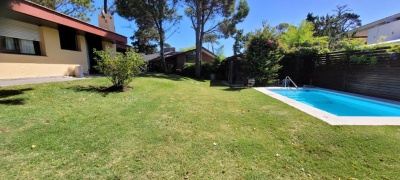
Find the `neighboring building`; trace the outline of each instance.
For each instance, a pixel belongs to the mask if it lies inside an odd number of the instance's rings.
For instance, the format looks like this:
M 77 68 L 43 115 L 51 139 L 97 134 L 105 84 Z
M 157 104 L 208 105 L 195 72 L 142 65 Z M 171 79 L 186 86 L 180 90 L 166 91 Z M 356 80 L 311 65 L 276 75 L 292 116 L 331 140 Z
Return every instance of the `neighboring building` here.
M 358 37 L 367 39 L 367 44 L 384 43 L 382 42 L 389 43 L 400 41 L 400 13 L 397 14 L 393 15 L 373 22 L 360 27 L 349 32 L 351 33 L 356 32 L 355 36 Z M 382 37 L 387 37 L 384 39 L 380 38 Z
M 181 72 L 185 63 L 195 63 L 195 49 L 183 52 L 175 52 L 175 48 L 166 48 L 164 54 L 165 60 L 170 72 L 174 73 L 175 72 Z M 163 69 L 159 69 L 162 67 L 160 55 L 159 53 L 155 54 L 152 54 L 146 55 L 145 54 L 144 59 L 149 62 L 151 71 L 160 71 Z M 202 48 L 202 62 L 205 62 L 212 63 L 216 55 L 211 52 L 205 48 L 203 46 Z
M 99 23 L 102 28 L 95 26 L 28 1 L 18 1 L 11 4 L 10 9 L 3 13 L 4 17 L 0 17 L 0 79 L 53 76 L 79 76 L 83 73 L 95 72 L 93 66 L 96 65 L 94 59 L 93 48 L 100 50 L 107 48 L 111 48 L 115 51 L 124 51 L 130 46 L 126 46 L 127 38 L 114 32 L 113 17 L 107 14 L 103 15 L 99 15 Z
M 246 83 L 247 79 L 247 75 L 245 71 L 243 66 L 244 58 L 244 54 L 240 54 L 236 55 L 228 57 L 222 61 L 221 65 L 222 65 L 224 76 L 223 80 L 225 80 L 231 85 L 243 85 Z

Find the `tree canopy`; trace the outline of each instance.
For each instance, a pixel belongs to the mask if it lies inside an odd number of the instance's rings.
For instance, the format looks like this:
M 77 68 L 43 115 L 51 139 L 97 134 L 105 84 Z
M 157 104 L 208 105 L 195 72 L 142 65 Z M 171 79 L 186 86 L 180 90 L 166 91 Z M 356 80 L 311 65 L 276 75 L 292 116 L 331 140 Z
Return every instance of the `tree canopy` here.
M 280 35 L 280 40 L 281 44 L 280 44 L 286 52 L 293 52 L 297 54 L 307 53 L 304 51 L 320 52 L 327 51 L 328 41 L 327 43 L 327 38 L 326 36 L 320 37 L 314 37 L 315 32 L 313 24 L 310 22 L 303 20 L 297 27 L 290 24 L 286 32 Z
M 314 16 L 313 13 L 308 13 L 306 20 L 309 22 L 313 23 L 315 31 L 315 36 L 319 37 L 323 36 L 327 36 L 329 44 L 329 49 L 334 50 L 340 50 L 340 40 L 347 36 L 348 36 L 348 31 L 355 28 L 361 26 L 360 16 L 354 13 L 351 13 L 351 8 L 350 10 L 346 4 L 342 6 L 337 6 L 335 11 L 334 9 L 335 14 L 331 15 L 328 14 L 324 16 Z
M 93 0 L 29 0 L 33 2 L 41 5 L 67 15 L 81 20 L 86 22 L 90 21 L 90 17 L 91 15 L 90 13 L 94 12 Z
M 220 43 L 218 41 L 218 35 L 216 34 L 205 34 L 204 37 L 203 43 L 209 43 L 207 44 L 211 45 L 211 51 L 215 54 L 214 44 L 215 45 L 219 45 Z
M 153 27 L 148 28 L 140 27 L 140 25 L 138 29 L 134 31 L 134 35 L 129 38 L 132 40 L 132 46 L 136 49 L 138 53 L 151 54 L 153 54 L 157 52 L 157 44 L 155 44 L 158 40 L 158 36 L 157 29 Z
M 117 13 L 123 17 L 129 20 L 134 20 L 138 27 L 144 30 L 155 28 L 157 31 L 158 36 L 157 39 L 159 43 L 160 53 L 164 68 L 165 72 L 168 72 L 164 56 L 164 41 L 168 38 L 165 33 L 174 28 L 181 18 L 177 13 L 177 0 L 117 0 L 115 1 L 117 8 Z
M 194 46 L 190 46 L 185 48 L 181 48 L 180 47 L 179 52 L 184 52 L 189 51 L 197 48 Z
M 244 35 L 243 29 L 239 30 L 237 30 L 233 37 L 235 41 L 234 40 L 233 49 L 233 54 L 235 55 L 239 55 L 237 54 L 243 53 L 243 49 L 245 48 L 245 45 L 248 40 L 250 34 L 248 33 Z
M 238 6 L 236 8 L 236 0 L 185 0 L 186 8 L 185 13 L 191 21 L 192 27 L 195 31 L 196 53 L 196 77 L 200 79 L 201 73 L 201 50 L 205 34 L 214 34 L 218 32 L 222 34 L 224 37 L 228 37 L 234 34 L 236 30 L 236 24 L 242 22 L 245 18 L 249 12 L 249 8 L 246 0 L 239 0 Z

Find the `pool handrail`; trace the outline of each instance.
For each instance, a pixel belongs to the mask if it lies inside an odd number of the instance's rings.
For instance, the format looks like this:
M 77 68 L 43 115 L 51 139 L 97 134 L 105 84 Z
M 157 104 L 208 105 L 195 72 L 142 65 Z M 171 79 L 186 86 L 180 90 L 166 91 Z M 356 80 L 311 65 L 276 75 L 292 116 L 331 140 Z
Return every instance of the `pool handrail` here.
M 283 81 L 284 85 L 284 87 L 286 87 L 290 88 L 290 81 L 296 88 L 297 91 L 298 87 L 294 81 L 288 76 L 287 75 Z M 289 81 L 289 83 L 285 83 L 287 82 L 288 79 Z

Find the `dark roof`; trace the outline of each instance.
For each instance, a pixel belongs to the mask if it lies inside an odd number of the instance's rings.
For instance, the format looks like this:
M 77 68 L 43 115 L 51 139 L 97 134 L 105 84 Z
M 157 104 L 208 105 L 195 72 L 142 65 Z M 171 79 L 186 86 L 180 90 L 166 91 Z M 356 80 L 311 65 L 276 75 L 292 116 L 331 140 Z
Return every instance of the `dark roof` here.
M 225 58 L 224 61 L 239 60 L 240 60 L 244 59 L 245 55 L 242 53 L 237 55 L 236 55 Z
M 195 51 L 197 49 L 193 49 L 191 50 L 190 50 L 182 52 L 165 52 L 164 55 L 165 58 L 173 57 L 178 55 L 187 53 Z M 143 57 L 145 61 L 147 61 L 158 60 L 160 57 L 160 53 L 154 53 L 156 54 L 152 54 L 144 55 Z M 202 51 L 204 51 L 210 54 L 211 56 L 216 57 L 216 55 L 207 49 L 203 47 L 202 46 Z
M 203 47 L 202 46 L 202 50 L 206 51 L 208 53 L 212 56 L 216 57 L 217 55 L 214 54 L 214 53 Z M 197 49 L 194 49 L 186 51 L 182 52 L 178 52 L 177 54 L 174 55 L 176 55 L 192 52 L 196 50 Z
M 155 60 L 159 59 L 161 55 L 159 54 L 161 53 L 157 53 L 153 54 L 148 54 L 143 56 L 144 60 L 147 61 Z M 171 52 L 165 52 L 164 55 L 165 58 L 170 57 L 176 54 L 174 53 L 176 52 L 169 51 Z

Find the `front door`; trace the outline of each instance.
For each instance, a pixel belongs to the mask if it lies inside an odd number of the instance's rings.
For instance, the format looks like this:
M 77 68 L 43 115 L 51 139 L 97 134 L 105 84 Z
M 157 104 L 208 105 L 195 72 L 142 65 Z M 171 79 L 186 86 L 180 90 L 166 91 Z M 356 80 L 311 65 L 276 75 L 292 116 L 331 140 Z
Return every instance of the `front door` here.
M 100 72 L 93 67 L 97 65 L 97 63 L 95 59 L 94 60 L 95 55 L 94 53 L 94 49 L 98 50 L 102 50 L 102 41 L 101 37 L 93 34 L 88 33 L 84 36 L 86 37 L 88 53 L 89 71 L 90 74 L 97 74 Z

